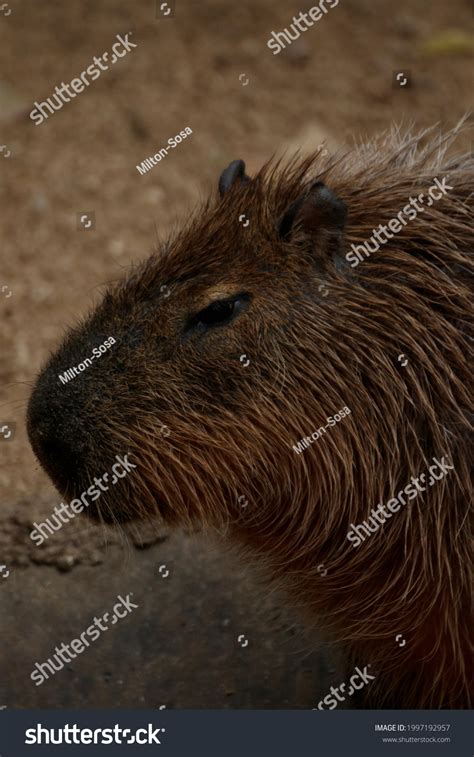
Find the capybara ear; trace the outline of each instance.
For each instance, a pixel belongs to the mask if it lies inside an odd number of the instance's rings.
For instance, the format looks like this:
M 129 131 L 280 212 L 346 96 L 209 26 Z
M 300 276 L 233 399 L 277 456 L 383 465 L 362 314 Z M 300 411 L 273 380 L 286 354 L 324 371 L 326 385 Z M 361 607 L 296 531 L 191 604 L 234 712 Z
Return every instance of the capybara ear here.
M 280 222 L 278 228 L 281 239 L 289 241 L 292 235 L 298 231 L 302 232 L 306 236 L 315 241 L 319 237 L 324 236 L 320 232 L 329 232 L 330 236 L 341 235 L 344 229 L 347 215 L 347 205 L 341 200 L 323 183 L 318 181 L 312 184 L 307 192 L 290 205 Z
M 245 183 L 250 181 L 250 179 L 245 173 L 245 164 L 243 160 L 235 160 L 230 163 L 222 173 L 219 180 L 219 192 L 222 197 L 233 185 L 236 181 Z

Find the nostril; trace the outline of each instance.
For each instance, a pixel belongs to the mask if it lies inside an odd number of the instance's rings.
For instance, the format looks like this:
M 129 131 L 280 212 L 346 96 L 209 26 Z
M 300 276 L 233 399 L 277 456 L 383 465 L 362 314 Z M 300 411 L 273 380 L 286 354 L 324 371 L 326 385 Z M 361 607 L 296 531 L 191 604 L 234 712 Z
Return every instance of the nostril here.
M 47 434 L 46 428 L 39 417 L 32 398 L 31 397 L 28 409 L 27 418 L 27 430 L 30 443 L 35 453 L 39 456 L 44 439 Z
M 48 461 L 51 466 L 56 466 L 64 457 L 64 443 L 60 442 L 57 438 L 45 435 L 42 431 L 39 436 L 42 437 L 41 450 L 43 457 Z
M 67 431 L 48 405 L 44 403 L 39 396 L 34 393 L 30 401 L 27 418 L 27 429 L 30 443 L 41 465 L 45 471 L 52 479 L 56 486 L 63 492 L 69 489 L 77 468 L 77 457 L 74 453 L 73 445 L 68 437 Z
M 59 490 L 64 494 L 71 489 L 78 468 L 77 461 L 77 456 L 67 440 L 60 435 L 60 429 L 48 427 L 44 424 L 39 424 L 30 430 L 30 440 L 34 451 L 42 467 L 51 478 Z
M 49 429 L 49 424 L 47 418 L 47 410 L 44 404 L 38 397 L 38 390 L 35 391 L 30 398 L 27 413 L 27 430 L 30 442 L 36 454 L 40 453 L 44 440 L 48 437 Z
M 30 414 L 28 421 L 28 431 L 30 442 L 36 455 L 39 457 L 41 462 L 46 458 L 58 456 L 60 445 L 58 440 L 54 437 L 50 426 L 47 421 L 37 419 L 34 415 Z

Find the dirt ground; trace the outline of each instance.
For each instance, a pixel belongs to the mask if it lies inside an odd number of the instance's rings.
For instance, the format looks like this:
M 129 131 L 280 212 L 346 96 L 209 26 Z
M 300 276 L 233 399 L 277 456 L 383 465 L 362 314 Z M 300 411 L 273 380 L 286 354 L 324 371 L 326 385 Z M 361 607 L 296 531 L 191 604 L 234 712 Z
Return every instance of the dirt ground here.
M 36 373 L 65 331 L 99 299 L 102 285 L 125 274 L 130 263 L 148 255 L 159 236 L 166 236 L 217 181 L 222 169 L 233 159 L 244 158 L 250 174 L 274 153 L 312 149 L 325 140 L 330 151 L 356 137 L 373 135 L 395 123 L 453 126 L 472 106 L 474 8 L 470 0 L 357 0 L 344 0 L 278 56 L 265 45 L 272 31 L 282 31 L 307 4 L 282 0 L 177 0 L 172 17 L 164 18 L 153 1 L 83 0 L 12 0 L 0 16 L 0 518 L 0 564 L 4 565 L 0 627 L 3 644 L 0 707 L 313 707 L 341 668 L 337 653 L 320 640 L 309 639 L 281 607 L 282 598 L 265 594 L 258 578 L 244 571 L 237 557 L 204 537 L 170 533 L 162 527 L 128 527 L 128 537 L 79 519 L 61 530 L 45 548 L 37 548 L 28 536 L 33 521 L 47 517 L 60 498 L 31 452 L 25 429 L 25 407 Z M 132 591 L 140 598 L 139 620 L 128 619 L 74 664 L 37 689 L 28 677 L 34 663 L 48 658 L 58 641 L 75 637 L 94 613 L 107 608 L 117 594 Z M 47 99 L 62 81 L 69 82 L 114 43 L 116 34 L 127 35 L 137 46 L 64 107 L 37 127 L 29 117 L 34 102 Z M 188 126 L 193 132 L 154 169 L 141 176 L 135 167 Z M 94 227 L 85 230 L 78 219 L 84 214 L 94 214 Z M 166 580 L 158 573 L 160 564 L 171 566 Z M 247 648 L 235 642 L 240 633 L 249 637 Z

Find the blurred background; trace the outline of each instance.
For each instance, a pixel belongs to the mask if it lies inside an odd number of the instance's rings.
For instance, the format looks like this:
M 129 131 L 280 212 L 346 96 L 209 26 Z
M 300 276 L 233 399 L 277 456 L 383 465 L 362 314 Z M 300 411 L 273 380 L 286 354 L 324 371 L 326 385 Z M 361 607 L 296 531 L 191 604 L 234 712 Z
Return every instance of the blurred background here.
M 268 592 L 264 578 L 210 536 L 168 532 L 161 526 L 130 526 L 121 534 L 77 517 L 38 549 L 28 537 L 33 521 L 46 519 L 60 499 L 29 448 L 24 422 L 26 404 L 36 373 L 67 330 L 97 302 L 104 284 L 126 275 L 129 264 L 149 255 L 156 241 L 184 221 L 193 205 L 215 188 L 220 173 L 232 159 L 243 158 L 251 174 L 274 153 L 315 150 L 323 142 L 329 151 L 397 124 L 450 127 L 472 108 L 474 4 L 469 0 L 343 0 L 277 56 L 266 45 L 272 34 L 290 26 L 293 16 L 312 7 L 301 0 L 194 0 L 121 2 L 117 0 L 14 0 L 0 4 L 0 621 L 1 642 L 0 707 L 310 708 L 345 677 L 337 649 L 303 630 L 296 612 L 285 608 L 285 598 Z M 139 608 L 105 634 L 71 664 L 37 688 L 29 678 L 34 665 L 52 656 L 55 646 L 77 637 L 117 599 L 131 592 Z M 38 127 L 29 117 L 35 101 L 45 101 L 62 82 L 70 82 L 125 34 L 137 46 Z M 143 176 L 135 167 L 188 126 L 193 133 Z

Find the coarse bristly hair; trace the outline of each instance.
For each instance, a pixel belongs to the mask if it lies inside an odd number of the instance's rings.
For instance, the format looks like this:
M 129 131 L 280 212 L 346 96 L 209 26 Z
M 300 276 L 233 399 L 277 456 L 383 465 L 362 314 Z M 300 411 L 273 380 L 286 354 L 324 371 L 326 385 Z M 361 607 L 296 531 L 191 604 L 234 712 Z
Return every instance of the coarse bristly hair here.
M 182 231 L 110 291 L 92 315 L 71 332 L 44 370 L 30 404 L 29 430 L 35 452 L 62 492 L 76 495 L 90 484 L 90 473 L 105 470 L 114 454 L 128 452 L 138 468 L 100 500 L 113 519 L 160 515 L 171 524 L 213 528 L 244 548 L 304 609 L 307 621 L 345 644 L 350 659 L 376 676 L 367 689 L 367 702 L 371 707 L 454 708 L 470 707 L 471 666 L 470 437 L 473 428 L 470 388 L 473 158 L 454 151 L 458 128 L 440 137 L 434 129 L 416 134 L 396 131 L 337 156 L 271 161 L 251 180 L 234 169 L 225 191 L 200 207 Z M 385 503 L 442 456 L 454 466 L 447 476 L 428 487 L 355 548 L 347 539 L 351 524 L 361 523 L 379 503 Z M 345 257 L 353 244 L 363 244 L 380 224 L 387 224 L 409 201 L 446 176 L 450 191 L 420 212 L 368 258 L 352 268 Z M 117 338 L 118 348 L 66 386 L 58 386 L 56 376 L 110 334 Z M 58 421 L 68 413 L 62 444 L 74 449 L 74 473 L 55 461 L 43 439 L 48 436 L 46 414 Z M 298 455 L 293 447 L 345 406 L 352 411 Z M 216 303 L 238 302 L 238 313 L 210 327 L 208 308 Z

